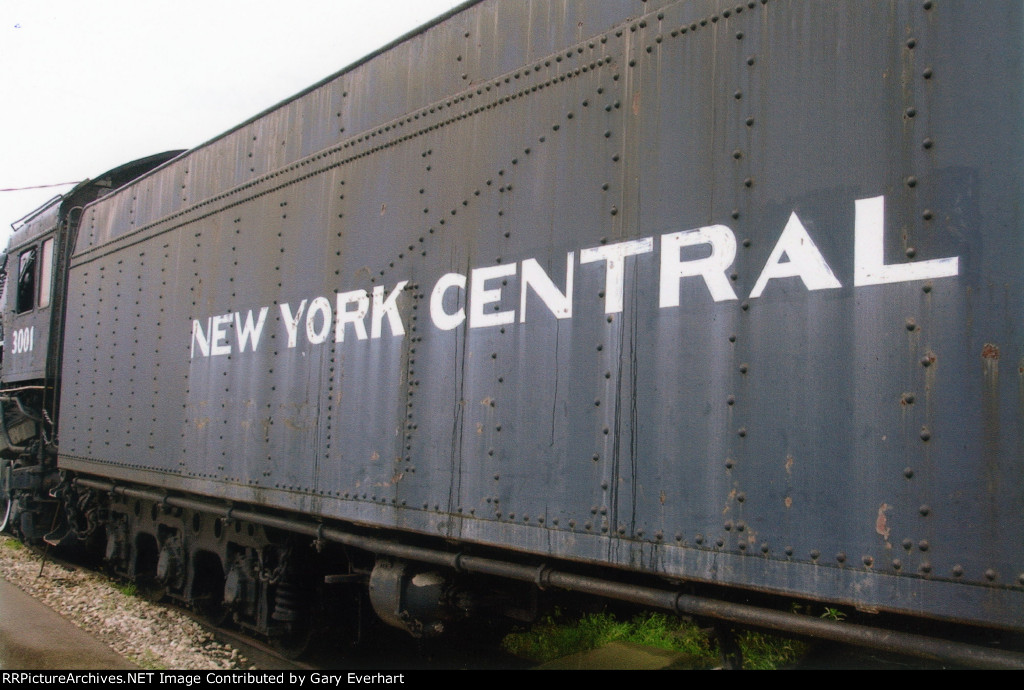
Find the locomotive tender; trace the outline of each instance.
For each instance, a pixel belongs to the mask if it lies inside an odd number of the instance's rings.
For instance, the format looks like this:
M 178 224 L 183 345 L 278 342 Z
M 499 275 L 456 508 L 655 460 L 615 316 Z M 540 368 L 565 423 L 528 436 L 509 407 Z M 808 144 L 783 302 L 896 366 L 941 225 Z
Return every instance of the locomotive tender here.
M 722 601 L 769 595 L 1018 633 L 1024 631 L 1024 262 L 1021 3 L 944 0 L 802 2 L 788 0 L 473 1 L 204 145 L 128 164 L 71 192 L 20 224 L 7 249 L 1 430 L 3 527 L 30 538 L 98 540 L 111 567 L 167 594 L 291 644 L 300 643 L 324 597 L 340 607 L 367 593 L 379 617 L 416 635 L 434 634 L 460 614 L 521 612 L 536 586 L 587 591 L 683 612 L 845 639 L 841 625 Z

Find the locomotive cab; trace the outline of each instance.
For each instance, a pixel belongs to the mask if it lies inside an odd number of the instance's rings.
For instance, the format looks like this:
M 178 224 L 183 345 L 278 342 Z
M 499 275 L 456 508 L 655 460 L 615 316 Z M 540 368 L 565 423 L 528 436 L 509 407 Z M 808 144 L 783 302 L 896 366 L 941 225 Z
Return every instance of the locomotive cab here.
M 11 239 L 3 269 L 3 321 L 5 337 L 0 372 L 4 386 L 0 394 L 0 454 L 3 464 L 0 470 L 0 488 L 3 494 L 0 506 L 0 528 L 17 530 L 27 539 L 37 539 L 49 530 L 37 520 L 45 513 L 51 518 L 55 503 L 44 494 L 55 475 L 52 444 L 52 422 L 48 402 L 53 400 L 53 366 L 48 362 L 50 337 L 55 321 L 54 289 L 55 247 L 61 232 L 61 197 L 56 197 L 21 222 Z
M 53 297 L 54 251 L 59 222 L 58 198 L 52 200 L 16 231 L 11 241 L 4 268 L 3 322 L 5 327 L 4 356 L 2 370 L 4 384 L 46 378 L 46 344 L 48 340 Z
M 66 278 L 83 207 L 177 156 L 181 151 L 168 151 L 120 166 L 93 180 L 82 181 L 66 194 L 54 198 L 12 226 L 13 232 L 0 273 L 3 339 L 0 364 L 0 531 L 11 530 L 30 542 L 51 533 L 58 542 L 63 531 L 55 517 L 59 500 L 49 494 L 58 484 L 56 422 L 58 413 L 60 357 L 64 317 Z

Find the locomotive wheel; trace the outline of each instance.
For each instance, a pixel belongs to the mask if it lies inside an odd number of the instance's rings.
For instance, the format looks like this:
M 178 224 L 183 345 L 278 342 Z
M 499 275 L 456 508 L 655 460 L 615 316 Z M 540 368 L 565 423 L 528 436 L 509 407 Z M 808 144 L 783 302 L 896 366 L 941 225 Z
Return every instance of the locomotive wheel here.
M 271 643 L 275 650 L 283 657 L 290 660 L 296 660 L 303 656 L 312 649 L 314 642 L 315 626 L 308 621 L 302 621 L 291 624 L 288 631 L 271 637 Z
M 224 606 L 220 605 L 215 607 L 204 607 L 202 614 L 205 620 L 211 625 L 217 627 L 221 627 L 228 623 L 231 618 L 231 610 Z
M 14 500 L 9 493 L 3 492 L 0 496 L 0 514 L 2 514 L 2 518 L 0 518 L 0 533 L 6 532 L 8 529 L 13 511 Z
M 0 464 L 0 533 L 7 532 L 14 534 L 14 530 L 10 529 L 13 523 L 14 511 L 14 499 L 13 492 L 8 485 L 11 470 L 14 470 L 10 460 L 3 460 Z
M 229 621 L 231 616 L 231 611 L 223 602 L 218 599 L 215 601 L 213 597 L 195 599 L 193 606 L 194 610 L 209 624 L 216 627 L 221 627 Z
M 161 601 L 167 593 L 168 588 L 151 577 L 145 577 L 139 576 L 135 582 L 138 594 L 143 599 L 152 603 L 157 603 Z

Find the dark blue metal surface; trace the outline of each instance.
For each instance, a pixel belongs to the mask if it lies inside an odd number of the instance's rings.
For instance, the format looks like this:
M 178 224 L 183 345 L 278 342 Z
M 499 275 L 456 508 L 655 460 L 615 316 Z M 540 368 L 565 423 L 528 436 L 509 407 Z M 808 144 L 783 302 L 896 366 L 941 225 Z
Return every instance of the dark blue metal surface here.
M 71 273 L 60 434 L 61 467 L 298 512 L 664 575 L 1019 630 L 1024 616 L 1024 304 L 1021 187 L 1021 4 L 977 2 L 533 2 L 474 4 L 87 208 Z

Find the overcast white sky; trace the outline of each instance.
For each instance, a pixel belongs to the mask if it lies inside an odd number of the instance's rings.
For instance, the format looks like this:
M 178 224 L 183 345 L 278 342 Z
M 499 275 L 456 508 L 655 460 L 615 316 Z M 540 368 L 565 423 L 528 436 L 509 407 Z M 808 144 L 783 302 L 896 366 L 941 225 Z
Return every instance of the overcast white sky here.
M 458 5 L 460 0 L 95 0 L 0 0 L 0 190 L 83 180 L 126 162 L 166 150 L 192 147 L 210 139 Z M 69 186 L 25 191 L 0 191 L 0 248 L 5 248 L 12 223 Z

